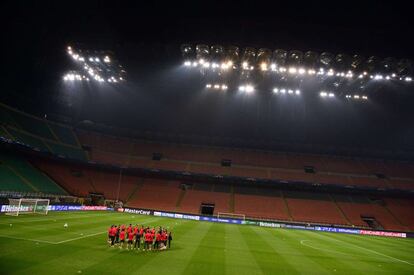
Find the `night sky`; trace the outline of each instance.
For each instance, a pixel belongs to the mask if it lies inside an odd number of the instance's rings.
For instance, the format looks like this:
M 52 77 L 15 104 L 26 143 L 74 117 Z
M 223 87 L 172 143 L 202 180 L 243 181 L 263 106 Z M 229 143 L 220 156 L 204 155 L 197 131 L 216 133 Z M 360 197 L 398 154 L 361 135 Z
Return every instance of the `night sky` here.
M 340 147 L 352 147 L 414 152 L 413 87 L 388 86 L 380 90 L 369 104 L 346 105 L 340 102 L 325 104 L 306 96 L 300 101 L 283 101 L 259 94 L 244 98 L 236 94 L 213 95 L 203 90 L 204 81 L 199 75 L 183 70 L 180 49 L 182 43 L 198 43 L 290 49 L 324 51 L 371 56 L 405 58 L 413 60 L 412 19 L 408 8 L 395 2 L 384 4 L 373 1 L 355 3 L 335 1 L 328 3 L 314 2 L 304 5 L 300 3 L 281 4 L 273 2 L 239 1 L 232 4 L 212 1 L 166 4 L 159 0 L 149 3 L 118 1 L 104 2 L 51 1 L 40 4 L 30 1 L 7 1 L 1 3 L 2 21 L 3 67 L 1 101 L 35 114 L 59 114 L 71 117 L 75 122 L 87 120 L 128 128 L 168 133 L 296 143 L 323 144 Z M 128 83 L 118 86 L 98 87 L 94 85 L 68 85 L 62 81 L 62 75 L 73 65 L 65 52 L 66 46 L 78 43 L 92 49 L 111 50 L 128 71 Z

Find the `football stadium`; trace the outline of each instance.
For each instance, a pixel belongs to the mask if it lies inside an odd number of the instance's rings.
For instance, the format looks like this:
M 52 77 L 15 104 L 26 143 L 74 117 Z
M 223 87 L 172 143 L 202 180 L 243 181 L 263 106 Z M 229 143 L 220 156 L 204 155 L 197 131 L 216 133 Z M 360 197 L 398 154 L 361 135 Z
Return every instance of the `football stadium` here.
M 228 16 L 198 13 L 186 4 L 143 9 L 138 3 L 110 4 L 75 3 L 63 11 L 58 4 L 7 4 L 8 51 L 4 56 L 5 72 L 0 95 L 0 274 L 414 274 L 414 91 L 412 55 L 406 11 L 397 9 L 392 5 L 361 4 L 359 11 L 342 7 L 340 12 L 331 13 L 328 7 L 311 5 L 300 11 L 292 7 L 293 18 L 286 7 L 256 3 L 262 15 L 253 15 L 249 4 L 229 5 L 221 3 L 220 10 L 229 10 Z M 266 14 L 266 7 L 283 12 Z M 393 22 L 379 20 L 386 17 Z

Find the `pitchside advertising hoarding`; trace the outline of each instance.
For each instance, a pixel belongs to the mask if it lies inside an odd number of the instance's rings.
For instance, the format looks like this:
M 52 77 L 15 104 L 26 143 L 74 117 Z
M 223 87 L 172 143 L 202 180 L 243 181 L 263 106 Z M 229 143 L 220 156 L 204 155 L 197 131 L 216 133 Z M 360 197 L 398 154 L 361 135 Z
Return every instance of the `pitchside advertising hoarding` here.
M 50 211 L 113 211 L 113 208 L 109 208 L 105 206 L 86 206 L 66 205 L 49 205 L 47 210 Z M 19 212 L 32 212 L 33 210 L 33 206 L 21 206 L 18 210 L 18 206 L 2 205 L 1 204 L 0 212 L 15 212 L 19 210 Z
M 247 220 L 220 218 L 186 214 L 170 212 L 156 211 L 148 209 L 126 208 L 119 208 L 115 209 L 104 206 L 84 206 L 62 205 L 48 205 L 48 211 L 115 211 L 134 214 L 155 216 L 189 220 L 215 222 L 221 223 L 236 224 L 253 225 L 262 227 L 281 228 L 308 230 L 327 232 L 351 234 L 377 236 L 393 237 L 402 238 L 407 238 L 407 233 L 385 231 L 367 230 L 348 228 L 314 226 L 298 225 L 263 221 Z M 12 212 L 17 210 L 17 206 L 4 205 L 0 205 L 0 212 Z M 33 210 L 30 206 L 20 206 L 20 212 L 29 212 Z

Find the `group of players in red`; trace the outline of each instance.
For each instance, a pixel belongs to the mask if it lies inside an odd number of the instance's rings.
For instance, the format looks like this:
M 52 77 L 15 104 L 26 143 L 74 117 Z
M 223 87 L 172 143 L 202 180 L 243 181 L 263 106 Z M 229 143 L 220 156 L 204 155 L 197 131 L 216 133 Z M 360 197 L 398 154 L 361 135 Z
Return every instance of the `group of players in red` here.
M 153 228 L 147 227 L 129 224 L 129 226 L 124 225 L 112 225 L 108 230 L 108 242 L 112 248 L 117 244 L 122 250 L 127 242 L 126 249 L 136 249 L 141 250 L 141 243 L 143 246 L 143 251 L 148 250 L 163 250 L 171 247 L 172 237 L 172 233 L 161 227 Z

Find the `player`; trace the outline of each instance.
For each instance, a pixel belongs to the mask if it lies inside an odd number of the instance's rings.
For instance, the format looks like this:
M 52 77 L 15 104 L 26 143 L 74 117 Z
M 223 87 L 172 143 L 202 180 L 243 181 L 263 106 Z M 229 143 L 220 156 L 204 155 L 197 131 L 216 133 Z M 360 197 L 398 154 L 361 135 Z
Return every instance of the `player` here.
M 108 229 L 108 239 L 107 241 L 110 245 L 111 241 L 111 234 L 113 226 L 112 224 Z
M 152 242 L 152 234 L 150 230 L 148 229 L 150 228 L 148 228 L 145 233 L 145 246 L 144 251 L 147 250 L 151 250 Z
M 172 238 L 172 234 L 171 230 L 168 234 L 168 248 L 170 248 L 172 239 L 174 238 Z
M 137 224 L 137 226 L 136 226 L 134 231 L 135 235 L 135 238 L 134 249 L 138 249 L 138 250 L 140 249 L 140 245 L 142 233 L 142 228 L 140 229 Z
M 110 236 L 111 242 L 110 246 L 113 247 L 114 247 L 115 238 L 117 231 L 116 227 L 114 226 L 113 225 L 109 234 Z
M 123 249 L 125 243 L 126 233 L 125 228 L 123 231 L 122 229 L 119 235 L 120 243 L 120 249 Z
M 129 233 L 128 232 L 128 237 L 127 250 L 131 249 L 132 251 L 133 247 L 133 242 L 135 235 L 133 230 L 131 229 Z

